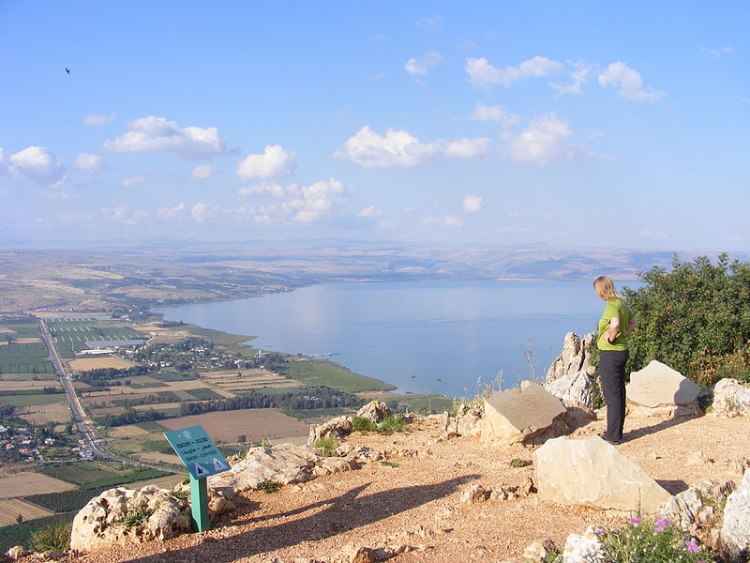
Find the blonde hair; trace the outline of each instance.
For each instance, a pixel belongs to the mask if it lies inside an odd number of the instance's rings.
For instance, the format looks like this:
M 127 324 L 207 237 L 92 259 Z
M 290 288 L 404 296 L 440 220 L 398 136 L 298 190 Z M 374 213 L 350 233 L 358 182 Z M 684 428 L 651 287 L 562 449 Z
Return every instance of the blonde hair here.
M 616 290 L 612 279 L 607 276 L 599 276 L 594 280 L 593 285 L 595 291 L 600 298 L 606 301 L 617 299 L 622 299 Z

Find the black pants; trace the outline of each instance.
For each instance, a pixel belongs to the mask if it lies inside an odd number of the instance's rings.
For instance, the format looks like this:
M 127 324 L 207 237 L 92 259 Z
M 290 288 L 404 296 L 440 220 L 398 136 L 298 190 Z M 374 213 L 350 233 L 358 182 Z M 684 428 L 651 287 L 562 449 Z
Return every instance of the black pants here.
M 607 426 L 606 439 L 614 441 L 622 440 L 625 414 L 626 393 L 625 388 L 625 366 L 629 355 L 628 351 L 612 351 L 602 350 L 600 354 L 599 365 L 602 389 L 607 407 Z

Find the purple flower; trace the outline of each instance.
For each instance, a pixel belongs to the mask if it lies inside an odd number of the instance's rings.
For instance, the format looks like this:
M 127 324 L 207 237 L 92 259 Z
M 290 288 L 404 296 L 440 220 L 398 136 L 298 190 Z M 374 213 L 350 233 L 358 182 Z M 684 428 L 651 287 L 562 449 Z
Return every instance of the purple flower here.
M 690 540 L 684 542 L 684 544 L 688 552 L 692 553 L 696 553 L 698 551 L 699 547 L 697 543 L 694 539 L 690 539 Z
M 643 520 L 639 517 L 633 517 L 629 519 L 629 523 L 635 525 L 639 525 L 642 521 Z
M 658 532 L 662 532 L 669 528 L 670 524 L 669 520 L 667 519 L 661 518 L 657 518 L 655 521 L 655 531 Z

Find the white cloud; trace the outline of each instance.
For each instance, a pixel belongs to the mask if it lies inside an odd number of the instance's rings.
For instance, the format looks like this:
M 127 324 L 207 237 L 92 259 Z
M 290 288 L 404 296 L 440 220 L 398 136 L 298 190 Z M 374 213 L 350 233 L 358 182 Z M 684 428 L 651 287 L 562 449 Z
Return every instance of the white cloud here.
M 702 51 L 707 53 L 716 58 L 720 58 L 727 55 L 734 53 L 734 47 L 728 45 L 723 47 L 717 48 L 701 48 Z
M 62 181 L 64 177 L 64 167 L 59 159 L 50 153 L 46 147 L 36 146 L 30 146 L 10 156 L 8 160 L 8 169 L 12 173 L 35 182 L 43 184 L 51 184 Z
M 201 165 L 194 168 L 191 173 L 191 179 L 196 180 L 201 180 L 208 179 L 216 175 L 218 171 L 218 169 L 215 165 Z
M 157 217 L 160 219 L 169 220 L 173 220 L 178 218 L 182 215 L 184 210 L 186 209 L 186 205 L 182 202 L 172 207 L 162 208 L 157 209 Z
M 485 200 L 481 196 L 473 195 L 467 195 L 463 201 L 463 210 L 468 213 L 475 213 L 481 211 L 485 206 Z
M 117 118 L 115 112 L 110 114 L 90 114 L 84 117 L 84 121 L 85 125 L 93 127 L 100 127 L 107 126 L 115 122 Z
M 127 178 L 123 180 L 122 185 L 123 187 L 128 188 L 135 187 L 143 184 L 146 182 L 146 178 L 142 175 L 138 175 L 133 177 Z
M 644 89 L 642 79 L 640 73 L 635 70 L 628 67 L 625 63 L 619 61 L 610 64 L 598 78 L 599 85 L 605 88 L 612 86 L 618 89 L 618 95 L 623 99 L 630 101 L 642 103 L 653 103 L 658 101 L 664 97 L 664 92 L 651 89 L 648 90 Z
M 381 136 L 366 126 L 360 129 L 357 133 L 346 141 L 344 151 L 336 154 L 364 167 L 411 167 L 416 166 L 431 158 L 445 157 L 468 158 L 479 156 L 487 153 L 489 149 L 489 140 L 485 138 L 461 139 L 450 141 L 439 141 L 435 143 L 423 143 L 407 132 L 388 129 L 385 136 Z
M 405 67 L 406 72 L 410 74 L 419 74 L 424 75 L 429 73 L 433 69 L 439 67 L 444 61 L 444 57 L 438 52 L 433 51 L 416 58 L 411 58 L 406 62 Z
M 278 184 L 273 184 L 263 183 L 242 188 L 238 190 L 238 195 L 242 197 L 260 196 L 267 195 L 278 198 L 284 197 L 287 192 L 285 186 Z
M 85 153 L 80 153 L 75 160 L 72 167 L 82 170 L 95 170 L 100 168 L 103 164 L 103 157 L 97 154 Z
M 424 29 L 439 29 L 442 25 L 443 18 L 439 16 L 430 16 L 421 18 L 417 22 L 417 27 Z
M 263 154 L 251 154 L 241 161 L 237 170 L 237 176 L 244 179 L 266 179 L 293 174 L 295 166 L 295 156 L 294 152 L 285 150 L 280 145 L 269 145 L 265 147 Z
M 429 215 L 424 218 L 423 223 L 427 225 L 438 225 L 445 226 L 450 228 L 459 229 L 463 227 L 463 222 L 460 217 L 453 215 L 437 216 Z
M 191 210 L 191 215 L 192 219 L 199 223 L 203 223 L 209 219 L 210 219 L 210 214 L 208 206 L 205 203 L 199 202 L 194 204 Z
M 564 68 L 561 63 L 541 56 L 537 56 L 531 59 L 524 61 L 517 67 L 510 66 L 500 69 L 490 64 L 486 58 L 467 58 L 465 66 L 470 82 L 478 86 L 502 85 L 508 88 L 513 82 L 526 78 L 539 78 L 560 72 Z
M 357 213 L 357 217 L 364 218 L 374 218 L 382 215 L 382 211 L 373 205 L 369 204 Z
M 278 184 L 262 184 L 251 186 L 237 190 L 240 197 L 270 198 L 270 202 L 265 205 L 245 206 L 229 212 L 236 215 L 250 217 L 254 222 L 269 223 L 275 222 L 309 224 L 322 220 L 333 212 L 334 208 L 343 202 L 344 186 L 340 181 L 333 178 L 326 181 L 319 181 L 306 186 L 295 184 L 282 185 Z
M 571 160 L 577 157 L 590 157 L 579 147 L 568 142 L 568 139 L 572 134 L 568 124 L 562 121 L 554 114 L 546 114 L 531 121 L 528 127 L 510 142 L 509 149 L 509 155 L 512 160 L 541 166 L 545 166 L 556 160 Z
M 520 120 L 519 116 L 508 111 L 504 108 L 500 106 L 489 106 L 479 103 L 469 117 L 470 120 L 477 121 L 484 121 L 497 123 L 504 128 L 509 128 L 515 126 Z
M 558 93 L 558 95 L 573 94 L 580 94 L 582 91 L 582 85 L 588 81 L 590 75 L 594 67 L 583 61 L 572 62 L 573 70 L 570 75 L 572 81 L 568 84 L 551 83 L 551 85 Z
M 142 221 L 148 218 L 148 212 L 144 210 L 134 209 L 125 205 L 108 208 L 102 208 L 99 213 L 107 220 L 129 225 L 133 225 Z
M 192 126 L 181 128 L 173 121 L 169 121 L 162 117 L 150 116 L 134 120 L 128 124 L 128 131 L 119 137 L 105 142 L 103 147 L 105 151 L 116 152 L 164 151 L 172 152 L 186 158 L 196 158 L 210 156 L 225 152 L 225 144 L 216 128 L 202 128 Z
M 643 230 L 638 233 L 638 237 L 643 239 L 661 241 L 670 239 L 665 233 L 658 231 L 647 230 Z

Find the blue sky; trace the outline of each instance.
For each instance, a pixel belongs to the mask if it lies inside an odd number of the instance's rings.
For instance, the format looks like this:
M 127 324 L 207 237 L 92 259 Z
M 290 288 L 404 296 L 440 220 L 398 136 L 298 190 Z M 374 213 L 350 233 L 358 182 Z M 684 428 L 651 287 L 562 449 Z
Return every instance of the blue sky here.
M 0 0 L 0 240 L 198 239 L 202 240 L 347 239 L 511 245 L 542 243 L 556 245 L 716 251 L 747 250 L 750 233 L 747 208 L 750 173 L 750 8 L 746 2 L 456 2 L 438 1 L 140 2 Z

